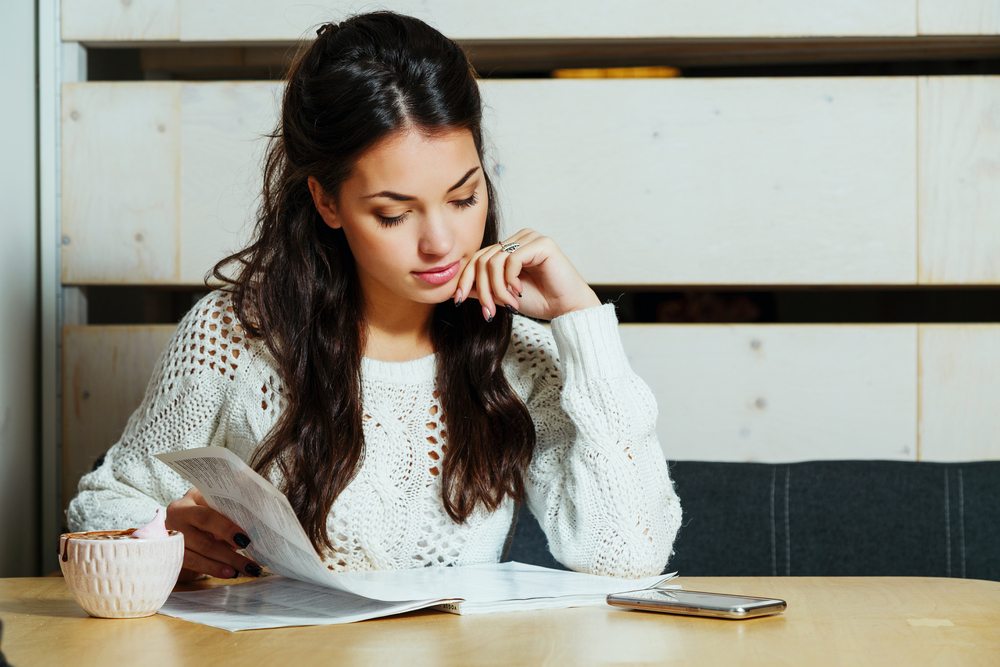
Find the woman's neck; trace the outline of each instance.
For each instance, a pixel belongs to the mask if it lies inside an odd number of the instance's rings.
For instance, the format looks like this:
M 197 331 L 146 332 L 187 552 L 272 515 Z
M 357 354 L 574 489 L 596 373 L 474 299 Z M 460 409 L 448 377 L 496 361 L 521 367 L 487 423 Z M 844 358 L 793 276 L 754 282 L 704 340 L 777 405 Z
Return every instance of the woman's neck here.
M 368 358 L 383 361 L 406 361 L 426 356 L 434 352 L 430 330 L 435 305 L 409 302 L 405 304 L 386 304 L 372 303 L 366 304 L 367 339 L 364 354 Z

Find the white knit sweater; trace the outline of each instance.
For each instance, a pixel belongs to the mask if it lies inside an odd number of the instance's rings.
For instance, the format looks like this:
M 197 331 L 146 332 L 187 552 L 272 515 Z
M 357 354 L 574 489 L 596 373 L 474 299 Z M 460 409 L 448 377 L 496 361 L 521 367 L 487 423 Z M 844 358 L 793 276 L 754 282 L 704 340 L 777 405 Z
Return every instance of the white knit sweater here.
M 655 431 L 657 408 L 649 387 L 632 371 L 622 347 L 614 305 L 609 303 L 558 316 L 547 326 L 515 314 L 511 342 L 502 364 L 511 387 L 525 403 L 536 427 L 537 446 L 526 476 L 527 504 L 546 534 L 552 555 L 571 570 L 632 577 L 661 573 L 667 563 L 682 514 Z M 215 291 L 198 302 L 184 317 L 158 363 L 141 404 L 99 468 L 83 477 L 66 515 L 73 531 L 139 526 L 150 520 L 156 509 L 185 494 L 190 486 L 152 454 L 179 449 L 212 445 L 227 447 L 246 461 L 275 423 L 282 405 L 279 377 L 272 357 L 259 339 L 247 339 L 225 292 Z M 442 405 L 434 383 L 436 358 L 434 354 L 402 363 L 362 359 L 365 453 L 360 471 L 334 503 L 326 524 L 335 550 L 321 555 L 330 570 L 395 569 L 431 565 L 462 565 L 498 561 L 512 521 L 514 504 L 509 498 L 492 514 L 478 507 L 463 525 L 455 523 L 443 509 L 440 472 L 448 435 L 440 420 Z

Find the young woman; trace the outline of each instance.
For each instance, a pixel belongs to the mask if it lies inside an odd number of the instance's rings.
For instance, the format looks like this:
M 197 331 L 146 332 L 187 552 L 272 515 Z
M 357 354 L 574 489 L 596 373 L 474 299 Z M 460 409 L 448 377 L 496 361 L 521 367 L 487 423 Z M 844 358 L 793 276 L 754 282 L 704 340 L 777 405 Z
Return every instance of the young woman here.
M 265 163 L 263 197 L 253 244 L 217 264 L 213 275 L 224 283 L 187 312 L 155 370 L 144 399 L 100 467 L 82 478 L 67 515 L 72 531 L 141 525 L 165 504 L 168 526 L 185 533 L 184 577 L 258 575 L 261 567 L 236 551 L 253 538 L 216 511 L 152 454 L 213 444 L 231 449 L 284 491 L 321 557 L 332 571 L 498 562 L 518 503 L 526 501 L 548 538 L 553 557 L 574 570 L 631 577 L 663 572 L 682 514 L 655 432 L 656 404 L 648 386 L 632 371 L 622 347 L 614 304 L 602 304 L 554 241 L 528 228 L 500 238 L 496 195 L 484 164 L 480 96 L 474 70 L 459 46 L 422 21 L 382 10 L 326 25 L 289 71 L 280 117 Z M 239 268 L 231 278 L 222 270 L 233 263 Z

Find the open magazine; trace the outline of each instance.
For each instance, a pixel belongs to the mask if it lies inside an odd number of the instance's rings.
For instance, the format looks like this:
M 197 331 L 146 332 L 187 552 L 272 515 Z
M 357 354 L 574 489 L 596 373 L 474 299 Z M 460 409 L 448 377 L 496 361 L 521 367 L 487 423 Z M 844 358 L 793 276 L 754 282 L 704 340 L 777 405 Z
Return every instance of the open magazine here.
M 403 570 L 332 572 L 322 563 L 284 494 L 232 452 L 222 447 L 206 447 L 155 455 L 198 489 L 212 507 L 242 527 L 252 539 L 245 551 L 250 558 L 265 565 L 269 575 L 250 583 L 189 592 L 172 592 L 160 613 L 233 631 L 286 626 L 347 623 L 428 608 L 462 614 L 603 604 L 608 593 L 652 587 L 680 588 L 666 583 L 677 573 L 636 579 L 624 579 L 557 570 L 513 562 L 455 567 L 428 567 Z

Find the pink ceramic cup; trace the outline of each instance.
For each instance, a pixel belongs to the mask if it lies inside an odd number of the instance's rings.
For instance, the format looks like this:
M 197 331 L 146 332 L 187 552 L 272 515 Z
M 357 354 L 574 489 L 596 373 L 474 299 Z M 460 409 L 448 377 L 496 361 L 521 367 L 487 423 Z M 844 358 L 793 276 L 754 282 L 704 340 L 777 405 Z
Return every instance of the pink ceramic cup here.
M 106 618 L 133 618 L 154 615 L 164 603 L 177 581 L 183 561 L 184 549 L 183 534 L 178 531 L 168 531 L 168 537 L 159 539 L 143 539 L 131 537 L 132 529 L 68 533 L 60 535 L 59 556 L 60 565 L 68 587 L 81 607 L 92 616 Z

